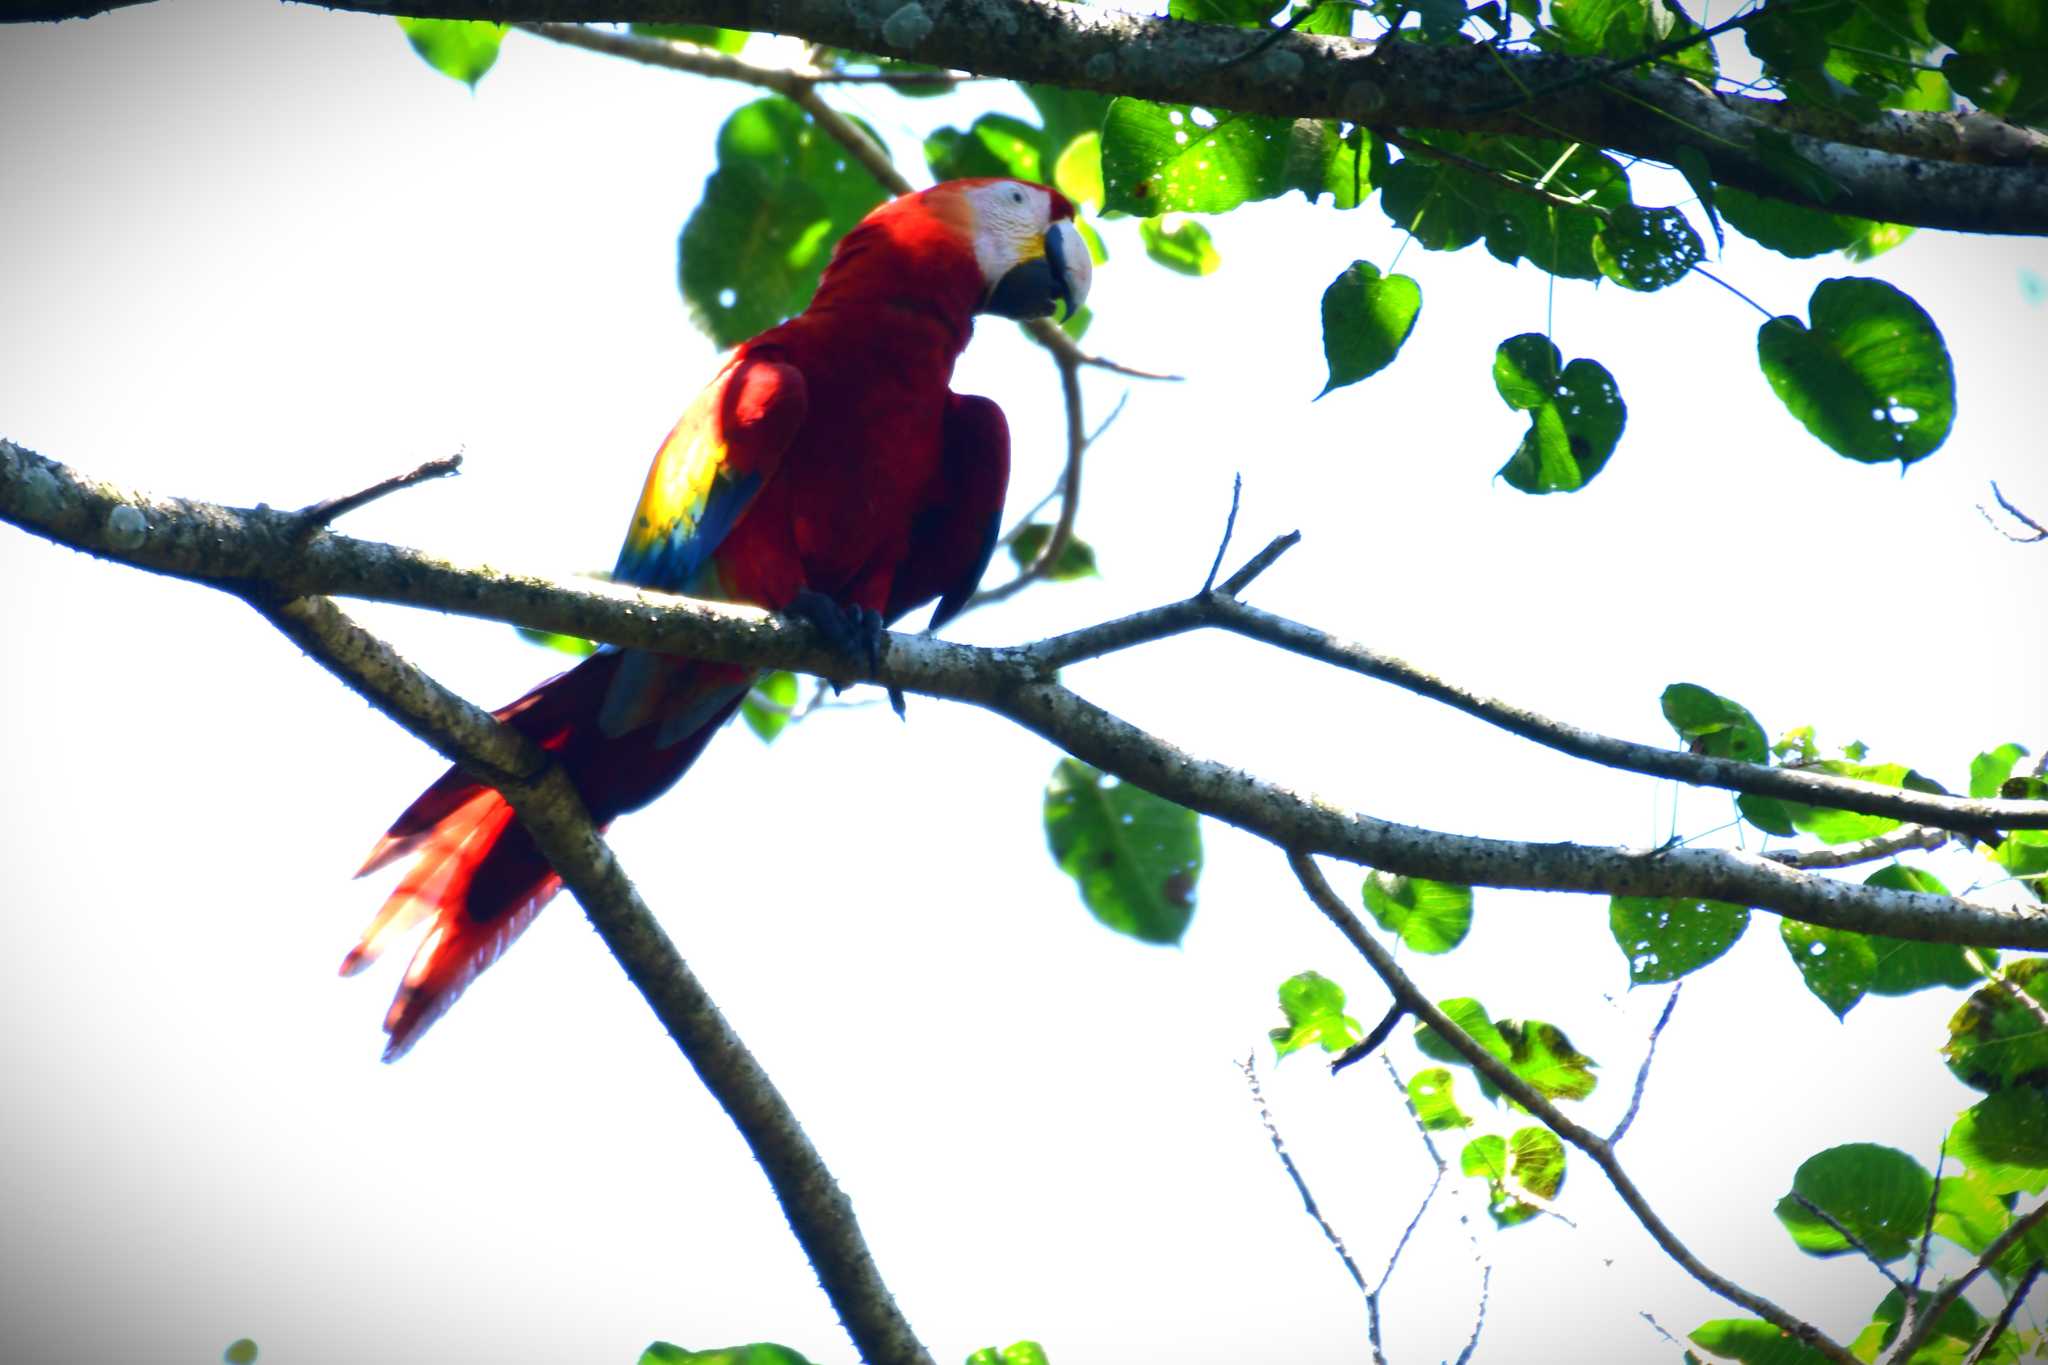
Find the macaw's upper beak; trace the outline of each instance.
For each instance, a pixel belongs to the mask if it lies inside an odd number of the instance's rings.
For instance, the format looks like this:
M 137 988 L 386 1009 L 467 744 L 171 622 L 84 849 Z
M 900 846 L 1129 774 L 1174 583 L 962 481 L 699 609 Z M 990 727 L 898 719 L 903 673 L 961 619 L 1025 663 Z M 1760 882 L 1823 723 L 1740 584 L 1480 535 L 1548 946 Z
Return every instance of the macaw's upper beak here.
M 1092 277 L 1092 263 L 1086 244 L 1071 221 L 1055 221 L 1041 239 L 1042 251 L 1017 263 L 990 290 L 981 311 L 1016 320 L 1055 316 L 1071 319 L 1086 301 Z

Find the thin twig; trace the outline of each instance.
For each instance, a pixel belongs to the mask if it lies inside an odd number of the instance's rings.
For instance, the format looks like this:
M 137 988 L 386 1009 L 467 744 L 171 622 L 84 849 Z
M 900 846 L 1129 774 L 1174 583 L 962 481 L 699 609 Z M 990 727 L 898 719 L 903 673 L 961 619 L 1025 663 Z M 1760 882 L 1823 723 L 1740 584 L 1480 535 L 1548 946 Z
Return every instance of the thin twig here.
M 1609 1143 L 1572 1120 L 1456 1024 L 1406 975 L 1394 958 L 1332 889 L 1309 854 L 1290 850 L 1288 861 L 1309 897 L 1378 974 L 1396 1000 L 1404 1003 L 1420 1022 L 1430 1026 L 1479 1073 L 1531 1113 L 1561 1139 L 1584 1151 L 1604 1172 L 1623 1201 L 1665 1253 L 1707 1288 L 1777 1327 L 1840 1365 L 1860 1365 L 1852 1354 L 1817 1327 L 1712 1271 L 1672 1232 L 1624 1171 Z
M 1613 216 L 1605 207 L 1585 200 L 1562 195 L 1471 158 L 1416 139 L 1382 131 L 1376 134 L 1385 142 L 1419 158 L 1439 160 L 1515 193 L 1534 198 L 1553 207 L 1607 221 Z
M 297 528 L 293 534 L 297 539 L 304 539 L 344 515 L 385 496 L 424 482 L 457 474 L 464 457 L 459 453 L 427 462 L 406 473 L 387 478 L 354 493 L 315 502 L 296 513 Z
M 1460 111 L 1464 117 L 1477 117 L 1507 111 L 1583 85 L 1605 80 L 1634 68 L 1656 62 L 1733 30 L 1741 28 L 1761 18 L 1767 11 L 1759 8 L 1714 26 L 1656 45 L 1630 57 L 1585 70 L 1551 84 L 1522 92 L 1513 97 L 1470 106 Z M 1782 13 L 1783 6 L 1767 12 Z
M 1998 526 L 1984 507 L 1979 503 L 1977 509 L 1987 522 L 2008 540 L 2022 544 L 2038 543 L 2048 539 L 2048 529 L 2013 505 L 2003 494 L 1995 480 L 1990 485 L 1998 506 L 2035 533 L 2027 536 L 2016 535 Z
M 1804 1194 L 1794 1191 L 1792 1195 L 1794 1202 L 1831 1229 L 1851 1247 L 1865 1257 L 1904 1299 L 1910 1293 L 1907 1282 L 1897 1274 L 1854 1232 L 1823 1207 Z
M 1944 1285 L 1927 1304 L 1918 1321 L 1910 1331 L 1902 1329 L 1894 1342 L 1888 1360 L 1898 1365 L 1908 1362 L 1956 1300 L 1980 1274 L 2000 1260 L 2009 1249 L 2025 1237 L 2048 1216 L 2048 1200 L 2018 1218 L 1989 1244 L 1965 1273 Z
M 1472 1331 L 1464 1347 L 1456 1358 L 1454 1365 L 1468 1365 L 1477 1349 L 1485 1321 L 1489 1301 L 1491 1263 L 1482 1263 L 1481 1286 Z
M 1269 569 L 1284 554 L 1301 540 L 1300 531 L 1291 531 L 1275 537 L 1268 545 L 1226 580 L 1220 590 L 1221 595 L 1235 599 L 1257 578 Z
M 1845 867 L 1892 857 L 1901 852 L 1917 850 L 1935 851 L 1956 837 L 1948 831 L 1927 825 L 1909 824 L 1899 828 L 1864 840 L 1810 850 L 1769 850 L 1760 855 L 1785 866 L 1806 869 L 1828 869 Z
M 1232 538 L 1240 506 L 1242 477 L 1241 473 L 1234 473 L 1232 495 L 1223 535 L 1201 590 L 1201 594 L 1206 594 L 1213 589 L 1217 575 Z
M 1989 1354 L 2012 1323 L 2019 1307 L 2044 1269 L 2044 1263 L 2037 1259 L 2029 1265 L 1997 1317 L 1980 1338 L 1963 1365 L 1980 1365 L 1989 1358 Z
M 1424 1124 L 1404 1083 L 1390 1058 L 1381 1053 L 1384 1068 L 1410 1116 L 1435 1168 L 1435 1175 L 1420 1204 L 1401 1234 L 1373 1291 L 1375 1297 L 1384 1291 L 1405 1249 L 1428 1209 L 1448 1170 L 1448 1163 L 1441 1154 L 1428 1127 Z
M 303 597 L 281 602 L 252 594 L 247 600 L 293 642 L 411 733 L 498 788 L 698 1076 L 736 1126 L 769 1181 L 823 1288 L 864 1359 L 898 1365 L 931 1365 L 931 1359 L 898 1309 L 860 1233 L 853 1209 L 768 1075 L 733 1030 L 675 948 L 601 837 L 569 778 L 515 731 L 441 686 L 348 618 L 327 598 Z
M 1256 1070 L 1256 1054 L 1237 1064 L 1244 1075 L 1272 1145 L 1287 1174 L 1302 1198 L 1305 1210 L 1318 1226 L 1348 1273 L 1363 1294 L 1367 1290 L 1361 1272 L 1346 1248 L 1341 1237 L 1323 1214 L 1287 1149 L 1266 1101 Z
M 1941 1142 L 1928 1205 L 1916 1254 L 1911 1282 L 1911 1292 L 1904 1296 L 1906 1311 L 1910 1315 L 1916 1303 L 1929 1260 L 1930 1243 L 1940 1201 L 1941 1182 L 1945 1165 L 1948 1135 L 1945 1131 Z
M 1681 981 L 1674 984 L 1649 1035 L 1646 1053 L 1637 1075 L 1628 1107 L 1618 1124 L 1606 1139 L 1610 1146 L 1618 1145 L 1637 1117 L 1660 1037 L 1671 1018 L 1683 986 Z
M 1375 1053 L 1384 1043 L 1408 1012 L 1404 1005 L 1397 1001 L 1392 1004 L 1378 1024 L 1357 1043 L 1351 1046 L 1329 1063 L 1329 1069 L 1334 1074 Z
M 1071 542 L 1078 511 L 1083 460 L 1090 443 L 1085 424 L 1077 360 L 1055 353 L 1064 404 L 1067 450 L 1066 459 L 1059 486 L 1061 510 L 1048 537 L 1033 560 L 1008 581 L 973 595 L 962 611 L 1001 602 L 1049 573 Z

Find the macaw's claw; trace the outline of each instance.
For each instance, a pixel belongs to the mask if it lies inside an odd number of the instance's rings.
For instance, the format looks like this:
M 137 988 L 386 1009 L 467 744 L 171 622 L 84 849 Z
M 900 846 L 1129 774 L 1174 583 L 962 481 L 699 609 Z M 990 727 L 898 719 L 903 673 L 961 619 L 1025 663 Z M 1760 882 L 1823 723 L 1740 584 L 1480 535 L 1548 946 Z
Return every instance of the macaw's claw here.
M 878 669 L 884 625 L 880 612 L 854 604 L 842 604 L 822 593 L 806 588 L 790 601 L 789 612 L 805 620 L 820 632 L 832 648 L 857 665 L 864 665 L 869 672 Z M 837 679 L 829 679 L 836 694 L 849 684 Z

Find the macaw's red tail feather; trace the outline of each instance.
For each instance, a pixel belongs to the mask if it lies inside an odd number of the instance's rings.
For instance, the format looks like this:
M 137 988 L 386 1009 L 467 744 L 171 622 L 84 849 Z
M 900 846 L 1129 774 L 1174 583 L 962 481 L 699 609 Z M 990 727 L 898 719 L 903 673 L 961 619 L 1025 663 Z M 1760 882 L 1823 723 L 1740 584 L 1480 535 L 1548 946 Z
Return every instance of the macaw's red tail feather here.
M 427 927 L 385 1021 L 387 1062 L 403 1055 L 469 984 L 511 944 L 559 889 L 559 881 L 499 792 L 452 768 L 411 804 L 374 848 L 362 871 L 372 872 L 410 854 L 417 858 L 342 963 L 342 975 L 352 975 L 372 963 L 395 939 L 424 922 Z M 662 687 L 665 704 L 655 718 L 703 716 L 698 727 L 667 743 L 664 725 L 649 724 L 623 734 L 607 734 L 597 722 L 601 705 L 624 655 L 603 652 L 494 713 L 544 749 L 576 784 L 600 829 L 617 815 L 645 804 L 680 777 L 742 698 L 751 675 L 728 667 L 672 661 Z

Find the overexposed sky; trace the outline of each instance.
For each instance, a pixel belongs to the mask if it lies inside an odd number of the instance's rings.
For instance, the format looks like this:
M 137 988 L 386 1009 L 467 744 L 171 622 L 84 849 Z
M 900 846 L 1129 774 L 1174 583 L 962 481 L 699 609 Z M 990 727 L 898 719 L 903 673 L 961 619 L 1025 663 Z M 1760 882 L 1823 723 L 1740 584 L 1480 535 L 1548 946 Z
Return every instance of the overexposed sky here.
M 379 1066 L 377 1025 L 403 960 L 346 983 L 333 974 L 381 891 L 346 879 L 378 832 L 441 765 L 231 599 L 0 531 L 0 739 L 10 941 L 0 983 L 0 1354 L 14 1360 L 206 1360 L 248 1335 L 269 1362 L 628 1361 L 655 1336 L 702 1348 L 768 1338 L 829 1362 L 853 1355 L 744 1149 L 566 898 L 400 1066 Z M 1186 384 L 1086 377 L 1091 414 L 1130 404 L 1090 461 L 1082 519 L 1105 573 L 966 617 L 956 636 L 1018 641 L 1185 595 L 1202 581 L 1237 471 L 1245 476 L 1236 558 L 1294 527 L 1305 534 L 1252 599 L 1569 721 L 1665 743 L 1658 691 L 1691 680 L 1744 700 L 1773 733 L 1805 722 L 1959 785 L 1979 749 L 2048 743 L 2041 632 L 2048 551 L 2001 541 L 1975 511 L 1995 477 L 2018 504 L 2048 514 L 2041 437 L 2044 244 L 1922 234 L 1871 266 L 1781 260 L 1733 239 L 1715 270 L 1779 313 L 1838 273 L 1889 278 L 1931 310 L 1957 359 L 1960 415 L 1948 446 L 1906 476 L 1837 459 L 1782 411 L 1754 365 L 1755 313 L 1700 278 L 1647 298 L 1498 265 L 1480 249 L 1399 257 L 1425 291 L 1421 324 L 1393 370 L 1320 401 L 1319 294 L 1355 258 L 1388 266 L 1401 241 L 1376 206 L 1338 216 L 1290 197 L 1212 222 L 1223 270 L 1190 282 L 1144 261 L 1131 223 L 1109 224 L 1089 346 Z M 389 20 L 251 2 L 139 6 L 81 23 L 0 31 L 0 434 L 98 476 L 170 494 L 297 507 L 461 448 L 464 474 L 356 512 L 343 529 L 469 559 L 563 572 L 609 565 L 649 455 L 713 362 L 674 291 L 675 235 L 702 189 L 720 120 L 757 93 L 513 37 L 475 95 L 424 67 Z M 1259 1050 L 1272 1106 L 1327 1213 L 1374 1276 L 1430 1174 L 1416 1134 L 1376 1066 L 1331 1080 L 1311 1058 L 1269 1066 L 1274 986 L 1310 966 L 1344 983 L 1368 1023 L 1384 1006 L 1375 982 L 1295 890 L 1276 850 L 1211 822 L 1197 920 L 1180 950 L 1139 946 L 1097 928 L 1045 852 L 1038 807 L 1055 752 L 975 710 L 913 698 L 908 726 L 877 706 L 816 717 L 768 749 L 734 729 L 669 797 L 615 829 L 616 850 L 851 1192 L 883 1271 L 938 1360 L 1030 1335 L 1061 1365 L 1362 1360 L 1363 1307 L 1275 1163 L 1232 1060 Z M 1708 1263 L 1847 1339 L 1885 1288 L 1868 1266 L 1800 1255 L 1769 1212 L 1803 1158 L 1842 1141 L 1887 1141 L 1931 1163 L 1948 1120 L 1973 1100 L 1937 1059 L 1954 993 L 1865 1001 L 1840 1026 L 1804 989 L 1765 915 L 1731 954 L 1688 985 L 1624 1155 L 1645 1190 Z M 1374 815 L 1492 836 L 1641 844 L 1723 824 L 1726 797 L 1586 768 L 1379 686 L 1227 639 L 1180 639 L 1071 671 L 1084 693 L 1172 740 Z M 1449 1180 L 1387 1294 L 1389 1354 L 1399 1362 L 1452 1357 L 1469 1333 L 1478 1276 L 1468 1229 L 1496 1268 L 1481 1360 L 1626 1362 L 1670 1355 L 1639 1312 L 1678 1332 L 1732 1313 L 1666 1263 L 1577 1156 L 1554 1219 L 1494 1235 L 1472 1182 Z M 1600 899 L 1484 892 L 1465 948 L 1410 964 L 1427 990 L 1558 1024 L 1603 1066 L 1591 1126 L 1617 1118 L 1664 990 L 1631 992 Z M 1495 344 L 1546 323 L 1565 354 L 1603 361 L 1631 409 L 1618 454 L 1586 493 L 1533 500 L 1491 480 L 1523 429 L 1488 376 Z M 985 323 L 956 384 L 1003 402 L 1017 442 L 1013 508 L 1035 502 L 1058 470 L 1061 421 L 1053 367 L 1004 324 Z M 502 627 L 368 605 L 359 614 L 447 684 L 494 705 L 558 665 Z M 989 95 L 940 102 L 840 95 L 902 148 Z M 1961 856 L 1927 861 L 1958 887 L 1994 869 Z

